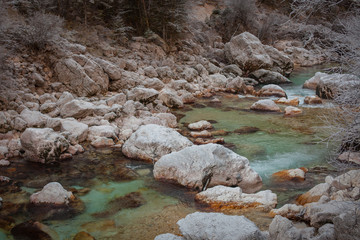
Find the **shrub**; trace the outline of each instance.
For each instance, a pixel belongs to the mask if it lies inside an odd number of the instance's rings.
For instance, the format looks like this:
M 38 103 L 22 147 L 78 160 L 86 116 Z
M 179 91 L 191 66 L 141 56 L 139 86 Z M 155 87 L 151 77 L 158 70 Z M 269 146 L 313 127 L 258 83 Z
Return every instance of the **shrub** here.
M 63 20 L 59 17 L 51 14 L 37 13 L 33 16 L 28 18 L 26 22 L 18 23 L 13 26 L 7 31 L 9 40 L 14 41 L 20 46 L 24 46 L 32 50 L 43 50 L 46 46 L 50 42 L 58 37 L 62 29 Z

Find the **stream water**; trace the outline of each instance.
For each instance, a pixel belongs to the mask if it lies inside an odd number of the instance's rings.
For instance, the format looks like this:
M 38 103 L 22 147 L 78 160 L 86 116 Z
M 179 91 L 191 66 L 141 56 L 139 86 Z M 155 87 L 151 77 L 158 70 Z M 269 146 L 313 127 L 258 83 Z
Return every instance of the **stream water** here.
M 197 211 L 210 211 L 195 204 L 193 199 L 195 193 L 177 186 L 155 181 L 152 176 L 152 164 L 127 159 L 119 152 L 111 149 L 97 150 L 90 150 L 84 154 L 76 156 L 73 160 L 64 162 L 51 166 L 44 166 L 19 159 L 14 159 L 11 165 L 0 169 L 2 175 L 10 177 L 16 184 L 0 188 L 0 195 L 4 201 L 3 208 L 0 212 L 0 239 L 13 239 L 9 231 L 10 226 L 32 219 L 38 219 L 55 231 L 60 239 L 72 239 L 77 232 L 86 231 L 97 239 L 152 239 L 158 234 L 170 232 L 179 234 L 176 222 L 190 213 Z M 227 146 L 236 152 L 248 158 L 253 169 L 261 175 L 264 181 L 264 189 L 270 189 L 278 194 L 279 206 L 294 199 L 297 195 L 307 190 L 316 183 L 321 182 L 330 170 L 326 162 L 326 147 L 316 142 L 321 134 L 322 121 L 318 117 L 329 112 L 325 106 L 307 107 L 303 105 L 304 114 L 298 117 L 284 118 L 282 114 L 274 114 L 258 113 L 248 110 L 255 98 L 241 98 L 237 95 L 219 94 L 220 104 L 210 103 L 209 99 L 199 99 L 197 103 L 176 112 L 184 116 L 180 119 L 180 125 L 184 131 L 186 123 L 202 120 L 212 120 L 215 129 L 230 132 L 224 137 Z M 50 181 L 58 181 L 67 189 L 71 189 L 84 204 L 84 210 L 78 215 L 52 219 L 30 213 L 27 206 L 31 193 L 39 190 Z M 283 86 L 289 97 L 314 95 L 314 91 L 302 89 L 303 82 L 312 76 L 318 69 L 312 68 L 295 72 L 291 80 L 295 83 Z M 277 183 L 271 180 L 271 174 L 277 171 L 297 167 L 306 167 L 310 169 L 305 182 L 289 183 Z M 237 211 L 226 212 L 230 214 L 243 214 L 253 221 L 262 229 L 266 229 L 272 220 L 266 214 L 253 211 L 241 212 Z M 244 127 L 255 127 L 259 130 L 252 133 L 238 134 L 233 131 Z

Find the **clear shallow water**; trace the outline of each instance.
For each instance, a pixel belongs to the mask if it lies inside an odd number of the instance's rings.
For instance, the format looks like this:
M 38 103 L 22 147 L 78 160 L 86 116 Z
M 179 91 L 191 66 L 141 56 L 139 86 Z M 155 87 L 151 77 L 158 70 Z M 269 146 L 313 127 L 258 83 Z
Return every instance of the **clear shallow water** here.
M 43 220 L 42 222 L 57 232 L 59 239 L 73 239 L 74 235 L 81 231 L 86 231 L 97 239 L 153 239 L 156 235 L 169 232 L 179 234 L 176 222 L 190 213 L 197 211 L 210 211 L 195 204 L 193 199 L 195 193 L 174 185 L 154 181 L 152 174 L 152 165 L 127 159 L 121 153 L 108 149 L 100 151 L 88 151 L 82 155 L 76 156 L 73 160 L 64 162 L 50 167 L 28 162 L 20 159 L 15 160 L 9 167 L 1 168 L 1 175 L 7 176 L 16 181 L 16 186 L 6 187 L 10 191 L 0 192 L 0 196 L 4 199 L 4 203 L 12 203 L 11 208 L 14 212 L 4 212 L 6 205 L 0 213 L 0 240 L 12 239 L 11 234 L 1 224 L 2 216 L 11 216 L 15 225 L 35 217 L 25 209 L 31 193 L 40 190 L 47 182 L 58 181 L 67 189 L 78 192 L 74 194 L 84 203 L 85 209 L 81 214 L 62 220 Z M 318 182 L 322 181 L 328 170 L 320 169 L 312 169 L 307 176 L 307 180 L 302 183 L 289 183 L 281 184 L 272 182 L 270 175 L 278 170 L 299 167 L 326 166 L 326 150 L 324 146 L 316 143 L 319 130 L 322 124 L 318 116 L 327 113 L 327 109 L 321 106 L 313 108 L 305 108 L 302 116 L 294 118 L 284 118 L 282 114 L 268 114 L 252 112 L 248 110 L 255 98 L 240 98 L 235 95 L 222 94 L 217 96 L 223 102 L 219 105 L 209 104 L 209 98 L 197 101 L 203 108 L 193 107 L 178 112 L 187 115 L 181 119 L 181 123 L 188 123 L 204 119 L 217 121 L 213 124 L 216 129 L 221 129 L 231 132 L 237 129 L 248 126 L 260 128 L 256 133 L 240 134 L 232 133 L 223 137 L 230 148 L 249 159 L 251 166 L 264 178 L 264 189 L 270 189 L 278 194 L 279 205 L 292 200 L 299 194 L 305 191 Z M 318 69 L 310 69 L 302 70 L 292 78 L 295 84 L 282 86 L 287 92 L 290 98 L 297 96 L 313 95 L 314 91 L 302 89 L 302 83 L 313 75 Z M 263 230 L 267 229 L 272 219 L 265 214 L 254 211 L 242 212 L 229 210 L 227 214 L 243 214 L 254 222 Z M 120 209 L 111 202 L 130 193 L 137 193 L 143 200 L 138 207 Z M 86 193 L 80 194 L 84 189 L 88 189 Z

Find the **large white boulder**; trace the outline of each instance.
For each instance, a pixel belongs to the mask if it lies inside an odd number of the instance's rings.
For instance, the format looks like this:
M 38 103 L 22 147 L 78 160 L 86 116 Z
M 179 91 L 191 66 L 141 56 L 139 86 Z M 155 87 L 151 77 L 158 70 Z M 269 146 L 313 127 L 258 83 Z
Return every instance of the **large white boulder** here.
M 30 202 L 34 204 L 48 203 L 49 204 L 58 204 L 60 205 L 67 204 L 71 201 L 70 200 L 74 198 L 74 195 L 69 191 L 65 190 L 61 184 L 57 182 L 51 182 L 46 185 L 43 188 L 40 192 L 33 193 L 30 197 Z
M 193 145 L 190 140 L 185 137 L 181 135 L 176 131 L 170 128 L 154 124 L 142 125 L 136 132 L 134 132 L 131 136 L 124 144 L 122 150 L 127 157 L 132 158 L 139 159 L 152 162 L 156 161 L 165 155 L 174 152 L 178 151 L 186 147 Z
M 174 182 L 192 189 L 203 189 L 205 186 L 210 187 L 218 185 L 233 186 L 239 186 L 245 192 L 250 193 L 258 191 L 262 185 L 262 179 L 249 165 L 248 159 L 237 154 L 221 145 L 215 144 L 207 144 L 205 145 L 188 147 L 178 152 L 174 152 L 164 156 L 154 164 L 154 177 L 159 180 L 164 180 Z
M 255 194 L 250 194 L 242 193 L 241 187 L 228 187 L 219 185 L 208 189 L 195 195 L 195 199 L 200 202 L 208 205 L 213 208 L 218 209 L 237 209 L 256 208 L 261 210 L 268 211 L 272 209 L 276 206 L 277 202 L 277 195 L 273 193 L 269 190 L 261 191 Z
M 25 152 L 25 156 L 31 161 L 46 163 L 55 160 L 59 160 L 61 154 L 65 152 L 69 148 L 69 143 L 63 136 L 49 128 L 44 128 L 40 129 L 36 128 L 28 128 L 23 133 L 20 138 L 22 147 Z
M 229 42 L 225 44 L 225 53 L 228 60 L 232 63 L 236 64 L 243 70 L 249 71 L 253 71 L 262 68 L 267 69 L 271 68 L 273 63 L 270 57 L 267 53 L 263 45 L 257 37 L 248 32 L 243 33 L 238 35 L 232 38 Z
M 196 212 L 186 216 L 185 218 L 178 221 L 177 223 L 182 234 L 185 239 L 193 239 L 230 240 L 264 240 L 267 238 L 254 223 L 243 216 L 233 216 L 225 215 L 221 213 L 206 213 Z

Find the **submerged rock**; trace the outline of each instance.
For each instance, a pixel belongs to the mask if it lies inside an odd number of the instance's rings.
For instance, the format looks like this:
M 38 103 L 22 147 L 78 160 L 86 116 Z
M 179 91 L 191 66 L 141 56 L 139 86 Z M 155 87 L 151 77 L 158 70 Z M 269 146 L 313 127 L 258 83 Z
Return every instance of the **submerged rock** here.
M 62 153 L 63 153 L 69 148 L 69 143 L 63 136 L 49 128 L 37 129 L 39 128 L 27 128 L 20 138 L 22 147 L 28 160 L 37 162 L 46 163 L 59 160 Z
M 23 240 L 27 239 L 32 240 L 58 240 L 60 239 L 58 235 L 55 231 L 51 229 L 47 226 L 37 221 L 29 220 L 31 221 L 24 222 L 15 226 L 15 227 L 11 229 L 11 233 L 13 236 L 15 240 Z
M 178 152 L 174 152 L 164 156 L 154 164 L 154 177 L 158 180 L 164 180 L 174 182 L 186 187 L 200 190 L 206 187 L 210 187 L 218 185 L 233 186 L 238 186 L 242 188 L 244 192 L 255 192 L 261 188 L 262 184 L 262 179 L 249 165 L 248 159 L 239 155 L 228 149 L 218 144 L 206 144 L 208 145 L 203 145 L 188 147 Z
M 242 193 L 241 187 L 234 187 L 236 188 L 221 186 L 221 185 L 210 188 L 205 191 L 196 194 L 195 199 L 201 203 L 209 205 L 211 208 L 220 210 L 227 209 L 243 209 L 254 208 L 263 210 L 268 211 L 275 207 L 277 203 L 277 195 L 273 193 L 269 190 L 259 192 L 255 194 L 250 194 Z
M 95 238 L 88 233 L 83 231 L 78 233 L 74 236 L 73 240 L 95 240 Z
M 136 132 L 134 132 L 131 136 L 124 144 L 122 150 L 127 157 L 132 158 L 139 159 L 152 162 L 155 161 L 155 162 L 163 156 L 170 153 L 180 150 L 184 148 L 192 145 L 191 141 L 174 130 L 173 129 L 154 124 L 142 125 Z
M 281 110 L 273 101 L 269 99 L 264 99 L 266 100 L 260 100 L 254 103 L 250 108 L 252 110 L 260 111 L 277 112 L 281 112 Z
M 182 234 L 185 239 L 201 239 L 224 240 L 263 240 L 267 239 L 264 233 L 262 233 L 259 229 L 254 223 L 243 216 L 233 216 L 225 215 L 221 213 L 206 213 L 197 212 L 188 215 L 183 219 L 179 220 L 177 223 Z

